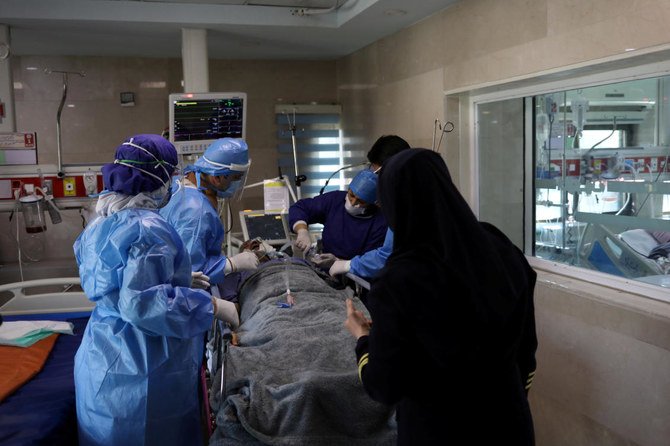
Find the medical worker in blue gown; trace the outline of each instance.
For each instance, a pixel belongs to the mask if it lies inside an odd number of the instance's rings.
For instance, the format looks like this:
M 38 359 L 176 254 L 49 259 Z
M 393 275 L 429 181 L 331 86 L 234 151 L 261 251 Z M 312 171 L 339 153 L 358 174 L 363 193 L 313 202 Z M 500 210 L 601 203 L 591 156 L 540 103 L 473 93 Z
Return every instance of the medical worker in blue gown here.
M 204 351 L 204 334 L 212 324 L 215 305 L 210 295 L 204 290 L 190 288 L 192 280 L 189 257 L 178 234 L 156 211 L 169 197 L 170 180 L 177 161 L 176 150 L 170 142 L 158 135 L 135 135 L 116 148 L 115 161 L 102 167 L 105 192 L 100 196 L 96 208 L 98 217 L 88 225 L 75 242 L 74 250 L 83 289 L 95 305 L 75 359 L 75 386 L 80 445 L 201 445 L 200 408 L 198 398 L 199 371 Z
M 196 162 L 184 169 L 186 176 L 176 182 L 176 189 L 167 205 L 160 210 L 160 214 L 173 226 L 182 239 L 191 259 L 193 274 L 203 273 L 207 282 L 212 285 L 222 285 L 225 275 L 232 272 L 256 269 L 260 261 L 253 252 L 242 252 L 227 258 L 222 252 L 222 245 L 225 233 L 223 225 L 217 211 L 217 198 L 231 198 L 243 189 L 243 179 L 249 169 L 250 163 L 247 144 L 242 139 L 222 138 L 213 142 Z M 238 322 L 235 317 L 236 313 L 231 311 L 231 317 L 228 321 L 235 327 Z
M 308 228 L 309 224 L 320 223 L 324 225 L 322 236 L 323 252 L 328 253 L 339 259 L 350 259 L 382 245 L 387 229 L 386 220 L 376 205 L 377 197 L 377 176 L 371 171 L 366 169 L 359 172 L 351 182 L 347 191 L 334 191 L 314 197 L 299 200 L 289 208 L 289 225 L 297 235 L 295 244 L 298 249 L 304 252 L 310 248 L 312 242 Z

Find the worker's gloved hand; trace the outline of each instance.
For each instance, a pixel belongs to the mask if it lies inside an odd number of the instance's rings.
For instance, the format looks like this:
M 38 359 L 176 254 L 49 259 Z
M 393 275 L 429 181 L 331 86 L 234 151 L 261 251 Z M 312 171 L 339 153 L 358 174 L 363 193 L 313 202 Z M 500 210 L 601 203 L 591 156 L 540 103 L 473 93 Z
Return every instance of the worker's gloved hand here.
M 295 245 L 300 251 L 305 252 L 310 247 L 312 242 L 310 234 L 308 229 L 302 228 L 298 230 Z
M 239 326 L 239 314 L 236 305 L 232 302 L 221 299 L 212 296 L 212 300 L 214 315 L 214 317 L 219 320 L 226 322 L 230 324 L 233 330 L 237 329 Z
M 329 271 L 330 276 L 334 277 L 337 275 L 346 274 L 350 269 L 350 260 L 336 260 L 331 267 Z
M 210 288 L 210 278 L 206 275 L 199 271 L 200 272 L 192 272 L 192 279 L 191 288 L 206 289 Z
M 255 253 L 249 251 L 245 251 L 232 256 L 227 258 L 226 273 L 242 271 L 253 270 L 257 268 L 259 264 L 259 260 Z
M 335 261 L 340 260 L 332 254 L 328 253 L 324 253 L 322 254 L 317 254 L 310 259 L 316 266 L 324 270 L 329 269 L 333 265 Z

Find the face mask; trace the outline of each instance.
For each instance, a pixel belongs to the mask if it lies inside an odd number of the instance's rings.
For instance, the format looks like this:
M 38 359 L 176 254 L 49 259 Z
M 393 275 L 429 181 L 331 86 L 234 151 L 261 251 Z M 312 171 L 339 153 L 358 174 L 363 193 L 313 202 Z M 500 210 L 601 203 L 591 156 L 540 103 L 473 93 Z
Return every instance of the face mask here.
M 364 213 L 366 209 L 366 208 L 359 205 L 352 205 L 349 199 L 349 195 L 345 196 L 345 209 L 350 215 L 354 216 L 358 216 Z
M 236 180 L 238 181 L 233 181 L 230 183 L 228 188 L 223 191 L 217 190 L 217 197 L 220 198 L 229 198 L 233 196 L 239 189 L 241 185 L 242 181 L 243 180 Z

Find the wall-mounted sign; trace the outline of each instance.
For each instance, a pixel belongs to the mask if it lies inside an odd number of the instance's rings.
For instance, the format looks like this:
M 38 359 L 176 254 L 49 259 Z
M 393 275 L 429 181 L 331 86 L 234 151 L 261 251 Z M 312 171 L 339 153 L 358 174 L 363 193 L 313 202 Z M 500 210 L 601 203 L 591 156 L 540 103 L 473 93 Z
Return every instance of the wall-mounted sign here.
M 0 150 L 36 150 L 36 133 L 0 133 Z
M 120 95 L 120 102 L 121 106 L 127 106 L 125 107 L 133 106 L 135 105 L 135 101 L 134 94 L 133 92 L 121 92 Z

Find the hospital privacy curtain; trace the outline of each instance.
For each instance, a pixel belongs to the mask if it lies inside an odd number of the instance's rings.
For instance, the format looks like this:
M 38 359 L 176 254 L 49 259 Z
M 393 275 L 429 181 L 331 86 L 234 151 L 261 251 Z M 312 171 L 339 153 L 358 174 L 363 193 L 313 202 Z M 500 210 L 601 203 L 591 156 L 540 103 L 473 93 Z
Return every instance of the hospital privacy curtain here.
M 275 105 L 278 145 L 278 158 L 281 172 L 289 177 L 294 186 L 295 174 L 291 129 L 295 126 L 296 154 L 299 175 L 305 175 L 308 179 L 301 184 L 301 198 L 313 197 L 319 194 L 329 177 L 338 169 L 344 166 L 363 163 L 366 159 L 364 150 L 344 151 L 341 130 L 341 105 Z M 353 176 L 364 167 L 360 165 L 334 174 L 324 191 L 345 190 Z

